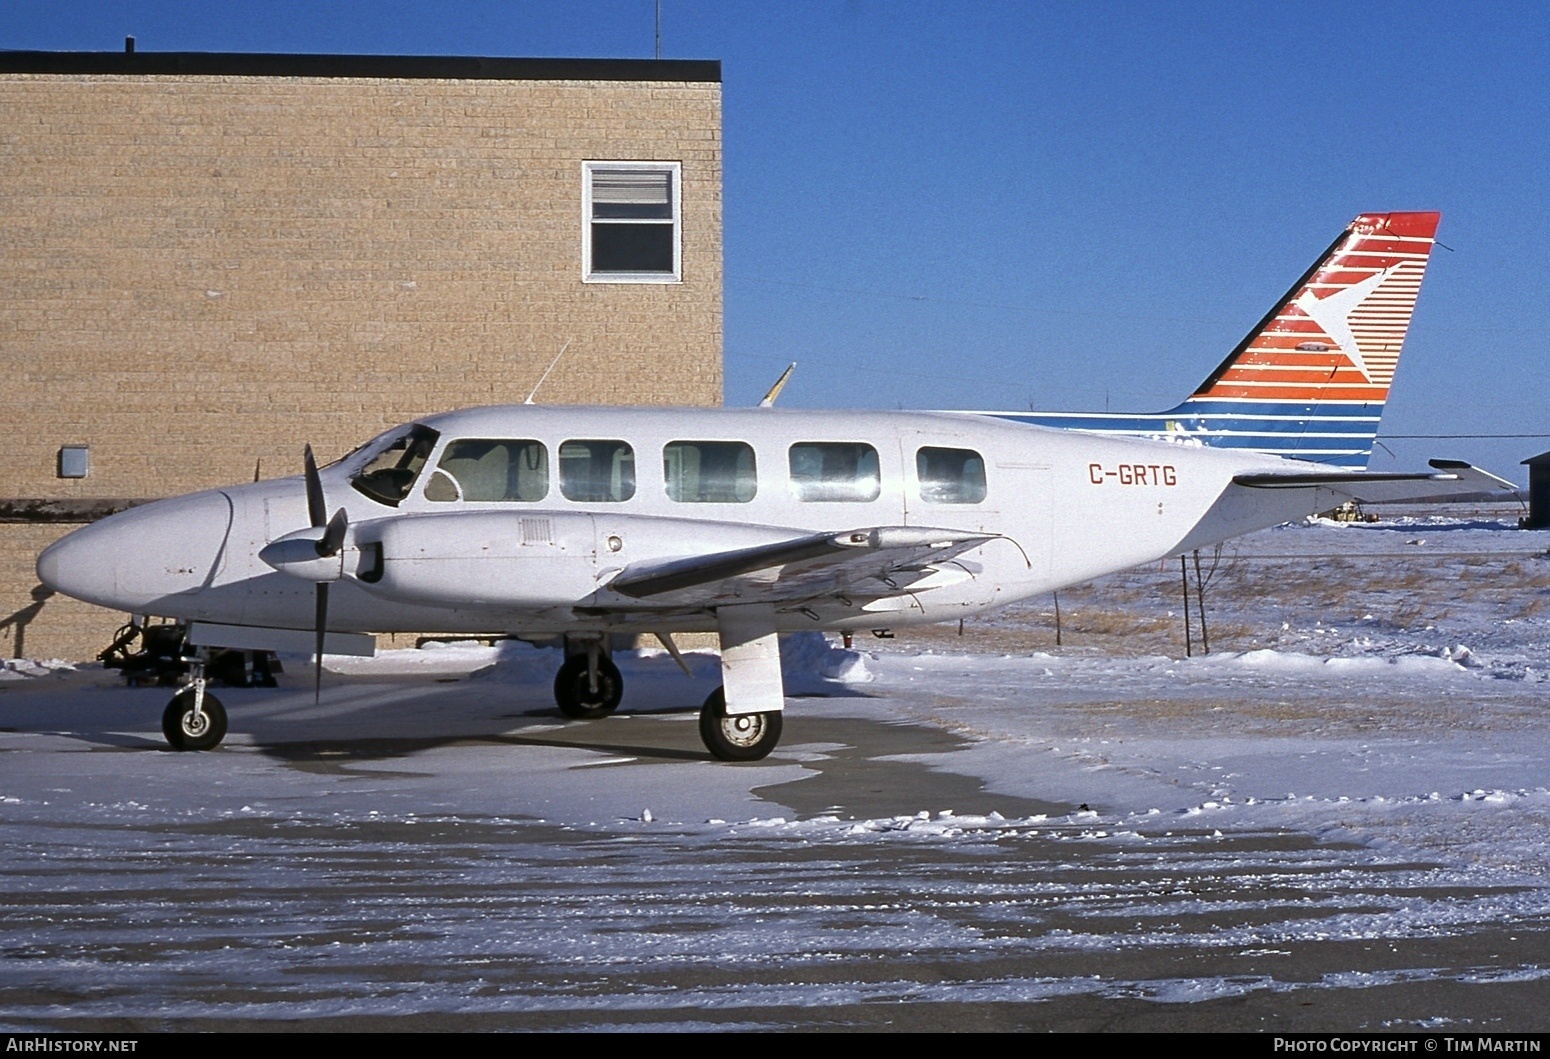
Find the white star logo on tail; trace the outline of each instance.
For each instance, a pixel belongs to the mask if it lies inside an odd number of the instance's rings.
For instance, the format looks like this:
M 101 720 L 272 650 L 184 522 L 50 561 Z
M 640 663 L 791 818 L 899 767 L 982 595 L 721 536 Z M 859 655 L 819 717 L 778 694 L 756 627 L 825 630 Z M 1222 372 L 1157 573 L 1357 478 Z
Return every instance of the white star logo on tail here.
M 1314 320 L 1348 357 L 1361 373 L 1371 382 L 1372 377 L 1348 323 L 1349 314 L 1401 267 L 1397 264 L 1322 298 L 1316 297 L 1310 289 L 1306 291 L 1292 303 Z

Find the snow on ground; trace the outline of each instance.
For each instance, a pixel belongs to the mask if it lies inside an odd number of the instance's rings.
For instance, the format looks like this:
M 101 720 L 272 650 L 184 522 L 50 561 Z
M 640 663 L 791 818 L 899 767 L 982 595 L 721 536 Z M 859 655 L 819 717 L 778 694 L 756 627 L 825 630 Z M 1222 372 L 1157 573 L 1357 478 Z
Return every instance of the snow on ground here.
M 991 657 L 939 653 L 948 636 L 913 658 L 890 652 L 878 689 L 938 687 L 937 697 L 909 696 L 911 713 L 973 736 L 992 788 L 1056 798 L 1205 815 L 1241 826 L 1297 826 L 1401 845 L 1550 878 L 1550 673 L 1550 533 L 1519 531 L 1512 520 L 1400 516 L 1370 525 L 1315 520 L 1253 535 L 1228 547 L 1207 597 L 1209 620 L 1222 632 L 1211 656 L 1143 653 L 1148 647 L 1183 647 L 1177 565 L 1114 578 L 1106 590 L 1132 611 L 1162 612 L 1165 637 L 1145 627 L 1121 638 L 1142 650 L 1132 655 L 1111 636 L 1068 635 L 1066 648 Z M 1044 626 L 1053 616 L 1047 603 L 1002 613 L 990 622 Z M 1014 767 L 1027 749 L 1037 753 L 1042 775 Z M 1085 638 L 1102 641 L 1107 650 L 1083 649 Z
M 1183 1002 L 1312 991 L 1387 991 L 1412 983 L 1537 983 L 1550 973 L 1550 583 L 1549 534 L 1515 531 L 1506 519 L 1399 517 L 1373 525 L 1301 524 L 1247 537 L 1222 555 L 1206 593 L 1214 653 L 1183 658 L 1177 565 L 1129 573 L 1062 594 L 1064 645 L 1053 646 L 1051 601 L 1034 601 L 977 622 L 840 648 L 812 634 L 785 642 L 790 717 L 782 750 L 752 768 L 708 763 L 697 739 L 694 708 L 719 680 L 714 655 L 689 653 L 692 680 L 656 648 L 620 656 L 628 692 L 620 715 L 591 725 L 560 724 L 548 699 L 557 654 L 518 644 L 454 644 L 328 661 L 323 702 L 312 703 L 310 667 L 293 658 L 280 691 L 221 691 L 233 718 L 226 749 L 198 756 L 157 751 L 163 692 L 125 689 L 96 667 L 11 662 L 0 673 L 0 952 L 0 1025 L 34 1027 L 120 1017 L 205 1020 L 566 1012 L 576 1025 L 603 1025 L 623 1009 L 684 1026 L 713 1013 L 881 1002 L 1048 1003 L 1067 997 Z M 1406 1025 L 1459 1013 L 1423 1010 Z

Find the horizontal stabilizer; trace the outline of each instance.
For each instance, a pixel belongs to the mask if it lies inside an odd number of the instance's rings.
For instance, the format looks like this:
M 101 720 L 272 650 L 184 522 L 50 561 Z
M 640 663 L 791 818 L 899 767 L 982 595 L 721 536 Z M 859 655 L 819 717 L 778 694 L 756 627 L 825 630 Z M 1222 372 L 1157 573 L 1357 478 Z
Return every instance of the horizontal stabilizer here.
M 1434 473 L 1404 473 L 1327 470 L 1301 470 L 1310 465 L 1288 463 L 1284 469 L 1237 474 L 1204 518 L 1177 544 L 1176 553 L 1217 543 L 1229 538 L 1340 507 L 1347 502 L 1368 503 L 1445 501 L 1514 500 L 1519 496 L 1515 487 L 1508 482 L 1463 462 L 1433 460 Z
M 1512 483 L 1463 461 L 1440 459 L 1433 459 L 1428 461 L 1433 468 L 1458 475 L 1461 479 L 1475 483 L 1478 492 L 1493 493 L 1510 490 L 1515 496 L 1518 491 L 1516 486 Z
M 1324 490 L 1338 497 L 1365 503 L 1443 499 L 1464 495 L 1502 493 L 1504 500 L 1516 497 L 1516 487 L 1511 483 L 1462 461 L 1433 460 L 1429 463 L 1438 473 L 1304 472 L 1263 472 L 1234 476 L 1234 484 L 1245 488 L 1267 490 Z

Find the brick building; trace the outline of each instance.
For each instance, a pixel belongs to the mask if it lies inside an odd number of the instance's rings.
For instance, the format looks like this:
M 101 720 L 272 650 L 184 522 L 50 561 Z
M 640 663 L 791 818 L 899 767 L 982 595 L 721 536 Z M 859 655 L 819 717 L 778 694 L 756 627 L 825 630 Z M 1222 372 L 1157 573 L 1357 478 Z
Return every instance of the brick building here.
M 74 526 L 127 503 L 239 481 L 298 473 L 304 440 L 328 460 L 394 423 L 457 406 L 522 401 L 563 349 L 536 398 L 541 403 L 719 404 L 722 382 L 720 65 L 716 61 L 564 60 L 341 56 L 0 52 L 0 362 L 7 440 L 0 447 L 0 647 L 12 656 L 86 658 L 105 645 L 122 617 L 41 592 L 32 569 L 38 551 Z

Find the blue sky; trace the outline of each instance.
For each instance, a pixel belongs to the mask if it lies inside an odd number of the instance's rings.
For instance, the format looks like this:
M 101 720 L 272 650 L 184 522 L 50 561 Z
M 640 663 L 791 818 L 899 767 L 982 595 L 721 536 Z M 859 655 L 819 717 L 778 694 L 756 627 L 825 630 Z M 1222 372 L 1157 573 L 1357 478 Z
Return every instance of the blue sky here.
M 1550 357 L 1550 5 L 1471 3 L 938 3 L 856 0 L 773 3 L 662 0 L 662 55 L 724 62 L 726 401 L 752 404 L 790 359 L 800 365 L 781 402 L 794 405 L 1153 410 L 1173 404 L 1199 381 L 1355 214 L 1368 210 L 1441 209 L 1439 240 L 1383 424 L 1388 447 L 1373 467 L 1415 466 L 1428 455 L 1462 456 L 1519 479 L 1518 459 L 1550 448 L 1550 439 L 1406 440 L 1400 434 L 1550 433 L 1546 378 Z M 31 2 L 0 6 L 0 48 L 115 50 L 133 33 L 141 51 L 189 50 L 650 57 L 655 0 L 492 2 Z

